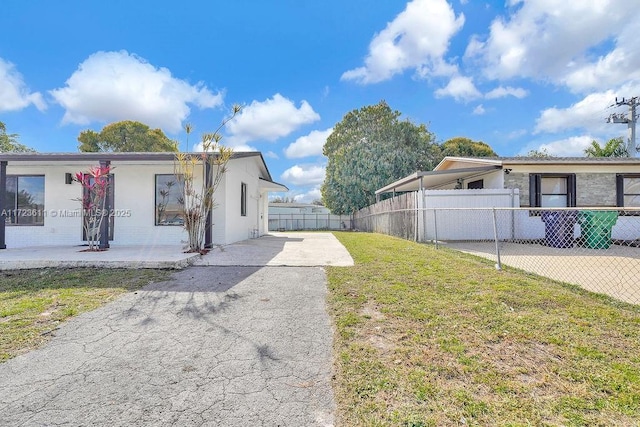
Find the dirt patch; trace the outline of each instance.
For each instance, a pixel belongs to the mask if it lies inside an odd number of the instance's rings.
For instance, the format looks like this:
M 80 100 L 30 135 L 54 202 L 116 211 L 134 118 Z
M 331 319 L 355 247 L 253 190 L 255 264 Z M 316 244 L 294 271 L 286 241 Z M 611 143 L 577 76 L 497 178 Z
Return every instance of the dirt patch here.
M 392 352 L 396 347 L 393 341 L 386 338 L 380 335 L 374 334 L 376 335 L 369 335 L 368 340 L 371 345 L 378 350 L 383 353 Z
M 373 301 L 368 301 L 362 308 L 360 312 L 361 315 L 376 321 L 384 320 L 385 318 L 384 314 L 380 312 L 377 305 Z

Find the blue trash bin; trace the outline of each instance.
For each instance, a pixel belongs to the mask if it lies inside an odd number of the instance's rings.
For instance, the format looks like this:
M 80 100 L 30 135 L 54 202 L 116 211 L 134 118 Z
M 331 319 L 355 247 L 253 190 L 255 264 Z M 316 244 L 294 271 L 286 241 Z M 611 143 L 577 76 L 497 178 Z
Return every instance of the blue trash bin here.
M 564 210 L 562 211 L 542 211 L 541 216 L 542 220 L 545 224 L 545 242 L 546 246 L 561 248 L 569 248 L 574 246 L 574 228 L 578 216 L 576 211 Z

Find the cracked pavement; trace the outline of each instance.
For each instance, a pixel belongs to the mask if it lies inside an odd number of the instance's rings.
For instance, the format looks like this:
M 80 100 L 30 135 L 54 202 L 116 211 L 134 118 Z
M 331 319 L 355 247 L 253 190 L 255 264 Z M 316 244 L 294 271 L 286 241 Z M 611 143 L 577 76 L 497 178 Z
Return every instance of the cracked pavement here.
M 0 364 L 0 426 L 157 426 L 162 425 L 217 426 L 332 426 L 334 421 L 334 404 L 331 386 L 332 364 L 332 329 L 326 306 L 326 276 L 321 267 L 192 267 L 175 273 L 170 281 L 153 284 L 63 324 L 46 346 Z

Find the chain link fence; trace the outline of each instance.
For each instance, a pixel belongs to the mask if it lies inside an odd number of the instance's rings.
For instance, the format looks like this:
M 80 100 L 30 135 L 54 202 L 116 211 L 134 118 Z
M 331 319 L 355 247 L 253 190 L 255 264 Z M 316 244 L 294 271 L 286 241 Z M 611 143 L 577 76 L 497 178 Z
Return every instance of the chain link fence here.
M 269 231 L 291 231 L 314 230 L 346 230 L 352 228 L 352 218 L 348 215 L 341 215 L 314 213 L 297 213 L 295 214 L 283 213 L 281 214 L 269 214 L 269 218 L 268 227 Z
M 438 247 L 447 247 L 493 260 L 499 270 L 506 265 L 564 282 L 578 285 L 590 291 L 606 294 L 623 301 L 640 305 L 640 210 L 620 210 L 608 208 L 560 208 L 556 209 L 526 208 L 418 208 L 393 210 L 370 214 L 355 214 L 353 228 L 362 231 L 377 232 L 425 243 L 431 243 Z

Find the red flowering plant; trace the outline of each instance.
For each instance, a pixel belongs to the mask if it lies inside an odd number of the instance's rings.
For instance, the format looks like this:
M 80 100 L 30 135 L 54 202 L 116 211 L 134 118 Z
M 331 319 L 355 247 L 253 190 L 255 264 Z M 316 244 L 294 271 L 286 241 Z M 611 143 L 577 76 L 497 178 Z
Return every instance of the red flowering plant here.
M 83 227 L 90 251 L 98 251 L 99 249 L 101 224 L 109 214 L 106 209 L 106 204 L 109 185 L 109 175 L 111 170 L 110 166 L 92 166 L 87 171 L 76 173 L 74 180 L 82 185 L 82 197 L 78 199 L 81 203 L 82 211 L 82 219 Z

